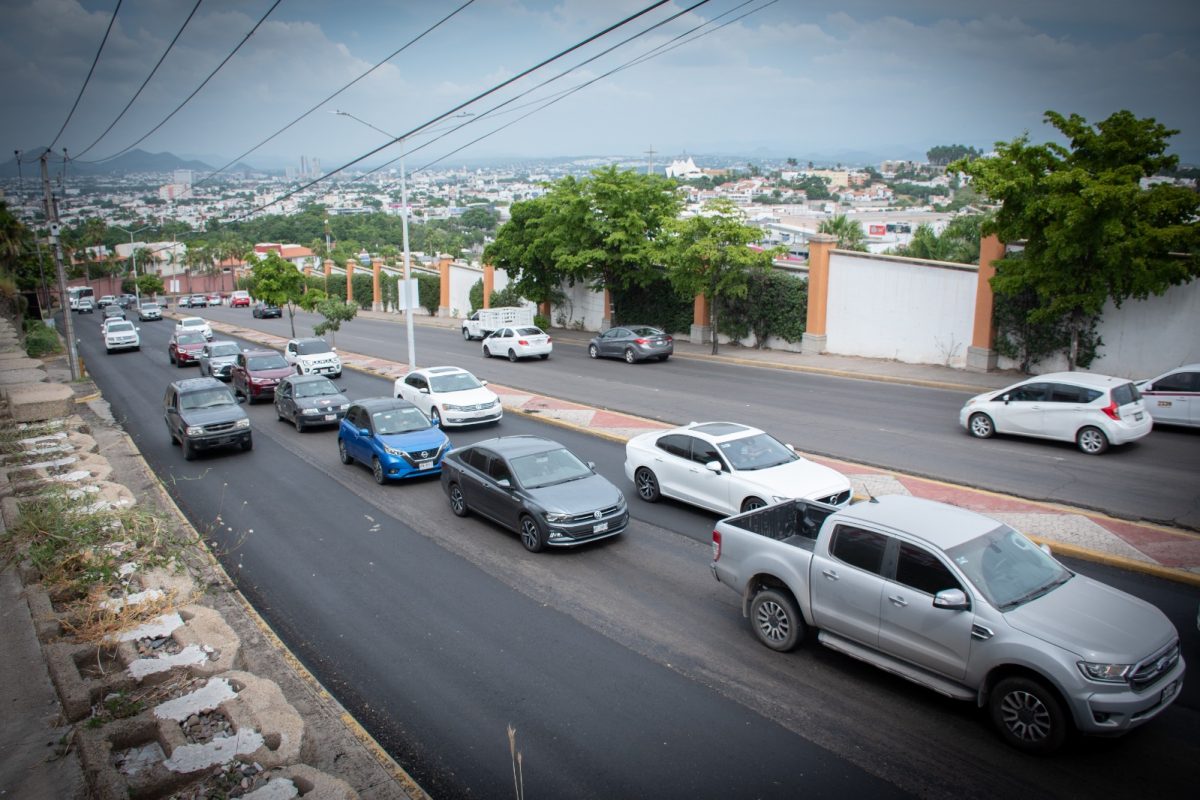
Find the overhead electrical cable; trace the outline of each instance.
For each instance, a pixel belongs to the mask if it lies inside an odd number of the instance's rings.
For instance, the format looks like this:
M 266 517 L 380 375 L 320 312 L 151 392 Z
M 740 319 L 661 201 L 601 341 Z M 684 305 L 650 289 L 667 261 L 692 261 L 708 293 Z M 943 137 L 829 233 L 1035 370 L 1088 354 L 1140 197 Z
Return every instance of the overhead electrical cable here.
M 193 185 L 202 185 L 260 148 L 302 120 L 373 72 L 436 29 L 473 3 L 476 0 L 468 0 L 405 44 L 364 72 L 314 105 L 308 110 L 248 150 L 194 183 Z
M 153 77 L 184 31 L 198 10 L 203 0 L 197 0 L 192 10 L 151 71 L 137 91 L 117 116 L 97 139 L 77 154 L 74 158 L 79 159 L 88 152 L 106 136 L 121 119 L 137 99 Z
M 406 138 L 455 114 L 472 104 L 504 88 L 555 61 L 587 45 L 659 7 L 666 4 L 670 0 L 655 0 L 657 1 L 594 34 L 528 68 L 442 113 L 434 118 L 340 166 L 284 194 L 270 202 L 254 208 L 228 222 L 236 222 L 248 218 L 256 213 L 289 198 L 366 159 Z
M 72 117 L 89 83 L 114 24 L 123 0 L 118 0 L 101 43 L 97 51 L 85 80 L 66 119 L 56 136 L 47 149 L 47 152 L 52 151 L 64 132 Z
M 117 158 L 135 147 L 162 127 L 208 84 L 208 83 L 243 46 L 265 21 L 265 20 L 283 0 L 276 0 L 271 6 L 239 43 L 201 83 L 197 88 L 160 122 L 140 138 L 125 148 L 107 157 L 86 163 L 102 163 Z

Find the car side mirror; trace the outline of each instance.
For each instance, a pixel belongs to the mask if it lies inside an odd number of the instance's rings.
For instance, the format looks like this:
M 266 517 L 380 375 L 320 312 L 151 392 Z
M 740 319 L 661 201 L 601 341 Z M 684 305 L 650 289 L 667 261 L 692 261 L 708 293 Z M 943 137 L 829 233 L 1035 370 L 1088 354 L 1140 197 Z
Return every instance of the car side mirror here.
M 429 389 L 425 387 L 418 389 L 419 393 L 426 394 L 426 395 L 430 393 Z
M 1139 391 L 1152 391 L 1154 388 L 1153 383 L 1147 383 L 1139 388 Z
M 1045 543 L 1039 544 L 1039 549 L 1043 552 L 1048 556 L 1053 556 L 1050 546 Z
M 1004 394 L 1001 398 L 1006 406 L 1010 401 L 1010 395 L 1008 394 Z
M 722 470 L 721 463 L 722 462 L 715 460 L 708 462 L 704 465 L 706 469 L 716 474 L 720 474 Z
M 793 445 L 789 443 L 788 443 L 786 444 L 785 445 L 786 449 L 794 453 L 795 449 Z
M 235 395 L 236 402 L 239 404 L 244 404 L 246 401 L 246 397 L 242 395 L 238 394 L 239 395 Z
M 364 436 L 370 436 L 371 434 L 370 430 L 366 428 L 360 428 L 358 431 L 359 435 Z
M 506 479 L 499 479 L 496 484 L 501 487 L 506 489 L 511 488 L 512 485 L 510 480 L 505 478 Z
M 485 380 L 480 381 L 480 382 L 482 386 L 487 386 L 489 381 Z
M 965 610 L 969 609 L 969 602 L 964 592 L 960 589 L 947 589 L 938 592 L 935 596 L 933 602 L 933 607 L 949 610 Z
M 331 346 L 331 351 L 334 352 L 338 351 L 337 350 L 336 346 L 332 347 Z
M 596 466 L 595 462 L 591 461 L 587 461 L 586 466 L 591 470 L 595 471 L 596 467 Z

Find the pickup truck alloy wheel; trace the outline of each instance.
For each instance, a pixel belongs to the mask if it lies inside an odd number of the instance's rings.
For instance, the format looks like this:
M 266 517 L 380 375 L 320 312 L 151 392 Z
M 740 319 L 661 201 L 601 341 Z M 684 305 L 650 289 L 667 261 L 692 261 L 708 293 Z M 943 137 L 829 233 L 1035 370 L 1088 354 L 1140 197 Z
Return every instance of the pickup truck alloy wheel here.
M 803 620 L 793 601 L 783 592 L 769 588 L 756 594 L 751 604 L 750 615 L 754 631 L 759 640 L 769 648 L 781 652 L 791 651 L 802 638 L 805 628 Z
M 351 456 L 347 451 L 343 440 L 339 438 L 338 443 L 339 458 L 343 464 L 347 465 L 351 464 L 353 460 Z
M 982 439 L 989 438 L 995 434 L 994 425 L 992 420 L 988 415 L 981 413 L 972 414 L 968 421 L 968 428 L 970 432 L 974 437 Z
M 462 334 L 465 341 L 470 341 L 472 338 L 468 329 L 464 327 L 462 330 Z
M 590 344 L 588 350 L 588 354 L 590 358 L 594 359 L 598 359 L 598 349 L 595 344 Z
M 521 517 L 520 524 L 520 535 L 523 546 L 529 551 L 535 553 L 541 552 L 544 547 L 541 533 L 536 522 L 532 517 L 526 515 Z
M 1083 428 L 1077 433 L 1076 440 L 1078 446 L 1081 451 L 1090 455 L 1098 455 L 1103 453 L 1108 449 L 1109 443 L 1105 434 L 1100 429 L 1089 426 Z
M 1060 747 L 1067 735 L 1067 718 L 1055 694 L 1037 681 L 1022 677 L 1012 677 L 1000 681 L 992 691 L 989 706 L 992 719 L 1003 737 L 1009 744 L 1019 749 L 1034 753 L 1044 754 L 1052 752 Z
M 465 498 L 460 487 L 457 483 L 451 483 L 449 487 L 448 497 L 451 510 L 457 517 L 464 517 L 468 515 L 468 510 Z
M 648 502 L 656 502 L 660 499 L 661 495 L 656 477 L 650 469 L 643 467 L 635 471 L 635 484 L 638 495 L 644 500 Z

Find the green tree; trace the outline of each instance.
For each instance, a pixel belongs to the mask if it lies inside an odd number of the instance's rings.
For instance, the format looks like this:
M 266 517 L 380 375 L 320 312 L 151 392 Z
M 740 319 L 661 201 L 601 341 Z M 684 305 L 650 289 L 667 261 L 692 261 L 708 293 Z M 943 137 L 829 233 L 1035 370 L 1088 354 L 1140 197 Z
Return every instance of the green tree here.
M 162 279 L 158 274 L 152 273 L 139 273 L 136 279 L 136 284 L 138 292 L 144 297 L 151 297 L 156 296 L 163 292 L 164 286 Z
M 862 251 L 866 250 L 865 240 L 866 238 L 860 223 L 843 214 L 834 216 L 821 222 L 818 228 L 818 232 L 832 235 L 837 238 L 837 248 L 845 250 Z
M 515 203 L 511 209 L 511 218 L 497 233 L 495 240 L 486 246 L 483 253 L 484 261 L 506 272 L 512 285 L 521 294 L 537 303 L 553 300 L 567 272 L 558 267 L 554 251 L 566 234 L 554 217 L 555 205 L 544 197 L 532 200 Z
M 276 252 L 271 252 L 252 266 L 249 292 L 261 301 L 274 305 L 287 308 L 292 338 L 296 336 L 294 318 L 297 305 L 300 305 L 304 295 L 304 276 L 292 263 L 283 259 Z
M 1163 183 L 1142 188 L 1140 180 L 1174 168 L 1179 159 L 1166 153 L 1168 139 L 1178 133 L 1149 118 L 1138 118 L 1125 109 L 1092 126 L 1082 116 L 1047 111 L 1045 117 L 1069 142 L 1030 146 L 1027 135 L 996 144 L 997 157 L 955 162 L 947 168 L 971 175 L 977 188 L 1002 206 L 982 230 L 1010 243 L 1025 240 L 1022 256 L 1001 258 L 991 284 L 998 295 L 1014 296 L 1031 291 L 1038 298 L 1028 316 L 1031 323 L 1065 322 L 1068 333 L 1067 358 L 1071 370 L 1080 363 L 1081 349 L 1108 300 L 1119 307 L 1124 300 L 1147 298 L 1200 277 L 1200 231 L 1195 221 L 1200 210 L 1200 195 L 1186 188 Z
M 931 165 L 943 166 L 960 159 L 968 160 L 979 157 L 981 153 L 974 148 L 956 144 L 957 145 L 941 145 L 932 147 L 927 152 L 927 160 Z
M 752 273 L 770 270 L 772 253 L 752 250 L 747 246 L 761 239 L 760 229 L 745 224 L 742 212 L 730 200 L 718 199 L 706 204 L 701 214 L 689 218 L 671 220 L 665 227 L 665 234 L 658 243 L 657 251 L 667 268 L 668 277 L 677 290 L 693 296 L 703 294 L 709 299 L 710 321 L 712 332 L 712 354 L 718 354 L 719 309 L 726 298 L 745 297 Z
M 336 298 L 325 298 L 313 304 L 313 310 L 322 315 L 323 321 L 313 326 L 314 335 L 323 336 L 326 332 L 330 333 L 330 345 L 334 345 L 336 332 L 340 329 L 342 323 L 352 320 L 356 316 L 358 309 L 358 305 Z
M 931 226 L 923 223 L 915 230 L 909 243 L 897 249 L 897 253 L 908 257 L 968 264 L 978 263 L 981 229 L 984 218 L 978 214 L 953 218 L 940 235 L 935 234 Z

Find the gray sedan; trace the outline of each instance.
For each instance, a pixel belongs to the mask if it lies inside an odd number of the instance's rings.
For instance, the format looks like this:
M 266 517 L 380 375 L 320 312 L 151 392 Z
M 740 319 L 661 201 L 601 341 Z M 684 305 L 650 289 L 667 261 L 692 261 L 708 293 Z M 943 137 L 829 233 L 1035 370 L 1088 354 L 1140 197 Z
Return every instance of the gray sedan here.
M 292 422 L 298 433 L 309 427 L 321 425 L 337 425 L 345 415 L 350 402 L 327 377 L 316 375 L 291 375 L 283 378 L 275 388 L 274 403 L 278 419 Z
M 593 359 L 603 357 L 622 358 L 628 363 L 653 359 L 665 362 L 673 353 L 673 337 L 662 330 L 651 326 L 641 325 L 630 325 L 614 327 L 593 338 L 588 346 L 588 354 Z
M 619 489 L 557 442 L 533 436 L 511 436 L 486 440 L 448 454 L 443 462 L 441 480 L 453 513 L 461 517 L 473 512 L 518 533 L 523 546 L 531 552 L 539 552 L 548 547 L 571 546 L 620 534 L 628 526 L 629 514 L 625 498 Z
M 208 343 L 201 349 L 199 357 L 199 367 L 200 375 L 215 377 L 228 382 L 231 376 L 231 370 L 241 350 L 237 343 L 230 341 L 214 341 Z

